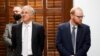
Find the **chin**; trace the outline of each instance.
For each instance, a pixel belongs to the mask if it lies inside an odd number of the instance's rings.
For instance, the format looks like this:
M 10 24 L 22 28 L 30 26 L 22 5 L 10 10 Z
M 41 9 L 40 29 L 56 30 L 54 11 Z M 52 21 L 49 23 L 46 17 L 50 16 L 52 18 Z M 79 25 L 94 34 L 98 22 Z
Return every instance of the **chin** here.
M 23 22 L 26 22 L 26 20 L 23 20 Z
M 83 23 L 78 23 L 78 25 L 81 25 Z
M 78 22 L 76 24 L 78 25 L 83 24 Z

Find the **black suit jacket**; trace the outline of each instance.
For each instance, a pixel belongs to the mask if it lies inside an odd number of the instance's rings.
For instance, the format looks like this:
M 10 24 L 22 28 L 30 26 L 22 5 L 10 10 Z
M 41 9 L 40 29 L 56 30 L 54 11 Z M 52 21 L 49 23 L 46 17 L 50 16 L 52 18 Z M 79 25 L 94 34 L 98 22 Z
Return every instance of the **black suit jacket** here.
M 43 26 L 36 23 L 32 23 L 32 42 L 31 40 L 32 44 L 32 52 L 34 56 L 42 56 L 42 52 L 44 47 L 44 39 L 45 35 L 44 34 L 44 30 Z M 12 46 L 15 52 L 15 55 L 13 56 L 21 56 L 22 48 L 22 23 L 19 24 L 12 27 Z
M 71 35 L 70 27 L 70 23 L 68 21 L 67 23 L 63 23 L 58 26 L 57 37 L 56 38 L 56 42 L 57 50 L 59 51 L 60 55 L 61 56 L 69 56 L 74 54 L 73 49 Z M 91 42 L 90 37 L 90 31 L 89 26 L 85 25 L 86 24 L 82 24 L 78 26 L 77 34 L 76 47 L 76 56 L 87 56 L 87 52 L 90 47 L 91 44 L 89 43 Z

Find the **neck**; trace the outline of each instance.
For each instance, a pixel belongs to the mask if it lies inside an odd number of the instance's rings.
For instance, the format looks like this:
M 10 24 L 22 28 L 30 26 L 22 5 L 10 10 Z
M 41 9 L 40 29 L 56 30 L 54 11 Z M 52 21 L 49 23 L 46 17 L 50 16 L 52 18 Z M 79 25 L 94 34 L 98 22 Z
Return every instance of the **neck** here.
M 23 23 L 27 24 L 32 21 L 30 20 L 28 21 L 23 21 Z
M 77 24 L 72 20 L 70 20 L 70 22 L 73 26 L 77 26 Z

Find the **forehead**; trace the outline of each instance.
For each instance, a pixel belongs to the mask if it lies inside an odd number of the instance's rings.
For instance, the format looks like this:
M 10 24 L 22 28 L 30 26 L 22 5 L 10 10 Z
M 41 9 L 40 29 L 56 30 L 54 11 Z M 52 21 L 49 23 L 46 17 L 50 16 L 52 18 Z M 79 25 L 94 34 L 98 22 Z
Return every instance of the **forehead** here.
M 22 9 L 22 12 L 31 12 L 27 9 Z
M 83 15 L 83 11 L 79 9 L 77 9 L 76 11 L 75 9 L 75 14 L 78 15 Z
M 20 11 L 23 10 L 19 7 L 14 7 L 13 11 Z

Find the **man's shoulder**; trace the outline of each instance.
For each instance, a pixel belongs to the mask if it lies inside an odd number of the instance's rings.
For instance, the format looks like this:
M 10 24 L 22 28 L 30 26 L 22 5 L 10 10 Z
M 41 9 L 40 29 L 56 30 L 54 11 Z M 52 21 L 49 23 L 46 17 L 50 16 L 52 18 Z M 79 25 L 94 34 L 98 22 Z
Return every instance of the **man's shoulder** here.
M 33 26 L 34 25 L 38 27 L 43 27 L 43 25 L 39 23 L 35 22 L 33 22 Z
M 81 24 L 81 26 L 85 28 L 89 28 L 90 26 L 86 24 Z
M 85 30 L 90 30 L 90 26 L 86 24 L 81 24 L 81 27 Z
M 6 28 L 11 28 L 13 25 L 13 23 L 8 23 L 7 25 L 6 23 Z
M 18 23 L 20 24 L 14 24 L 13 23 L 12 28 L 14 28 L 18 27 L 22 25 L 22 23 Z
M 6 24 L 6 26 L 12 26 L 13 24 L 14 23 L 10 23 Z
M 57 26 L 60 27 L 64 27 L 69 25 L 69 22 L 63 22 L 65 23 L 61 23 Z
M 35 26 L 35 29 L 39 30 L 43 30 L 41 29 L 45 30 L 44 29 L 43 25 L 39 23 L 33 22 L 33 29 Z

